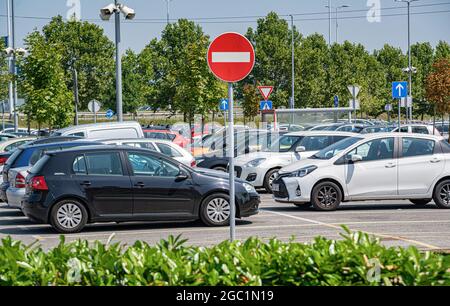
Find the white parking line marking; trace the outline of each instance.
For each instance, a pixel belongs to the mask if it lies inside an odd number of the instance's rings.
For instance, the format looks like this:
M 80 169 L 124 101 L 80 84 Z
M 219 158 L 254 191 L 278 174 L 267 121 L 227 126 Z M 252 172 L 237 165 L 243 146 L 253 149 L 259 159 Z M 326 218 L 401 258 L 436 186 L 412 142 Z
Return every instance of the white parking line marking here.
M 396 236 L 376 233 L 375 233 L 362 230 L 360 231 L 362 232 L 383 238 L 388 238 L 407 242 L 428 248 L 429 249 L 441 249 L 441 248 L 433 245 L 414 240 Z M 336 229 L 342 230 L 342 228 L 336 225 L 323 222 L 305 218 L 294 216 L 287 214 L 277 212 L 268 210 L 264 211 L 279 215 L 298 220 L 305 221 L 324 226 Z M 377 224 L 377 222 L 371 222 L 373 224 Z M 384 223 L 381 221 L 382 222 L 378 222 L 380 224 Z M 442 222 L 444 221 L 440 221 L 438 222 Z M 351 223 L 347 223 L 345 224 L 349 224 Z

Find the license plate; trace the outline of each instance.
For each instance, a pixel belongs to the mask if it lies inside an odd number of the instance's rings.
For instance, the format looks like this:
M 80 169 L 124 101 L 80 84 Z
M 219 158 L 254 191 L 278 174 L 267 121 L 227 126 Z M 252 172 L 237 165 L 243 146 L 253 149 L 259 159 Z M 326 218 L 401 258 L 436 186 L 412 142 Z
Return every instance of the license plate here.
M 279 191 L 279 184 L 272 184 L 272 190 L 275 191 Z

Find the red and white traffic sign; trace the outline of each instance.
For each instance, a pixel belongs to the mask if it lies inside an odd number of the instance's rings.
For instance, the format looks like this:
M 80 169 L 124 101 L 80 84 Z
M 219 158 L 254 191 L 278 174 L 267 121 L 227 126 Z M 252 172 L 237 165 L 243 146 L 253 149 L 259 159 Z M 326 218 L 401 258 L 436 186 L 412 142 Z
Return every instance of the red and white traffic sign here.
M 213 40 L 209 47 L 207 55 L 208 65 L 212 73 L 218 78 L 223 81 L 232 83 L 237 82 L 243 79 L 252 71 L 255 61 L 255 54 L 253 46 L 247 38 L 239 33 L 228 32 L 220 35 Z
M 274 86 L 258 86 L 258 88 L 265 101 L 266 101 L 270 98 L 269 97 L 273 91 Z

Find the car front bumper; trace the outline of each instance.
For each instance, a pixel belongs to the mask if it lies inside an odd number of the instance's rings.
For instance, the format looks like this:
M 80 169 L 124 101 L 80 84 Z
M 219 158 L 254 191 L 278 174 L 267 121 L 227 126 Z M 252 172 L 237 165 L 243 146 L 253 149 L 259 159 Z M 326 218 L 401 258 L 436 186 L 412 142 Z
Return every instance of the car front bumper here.
M 263 187 L 264 185 L 264 178 L 268 170 L 269 169 L 257 167 L 244 167 L 237 165 L 235 166 L 235 170 L 237 173 L 238 177 L 246 181 L 251 184 L 255 187 Z M 239 171 L 236 170 L 239 169 Z
M 306 203 L 311 201 L 311 196 L 312 188 L 315 180 L 311 177 L 306 176 L 302 178 L 296 177 L 282 177 L 277 179 L 272 183 L 279 186 L 278 191 L 273 190 L 273 197 L 275 201 L 282 203 Z
M 13 208 L 21 208 L 22 201 L 25 195 L 25 188 L 21 188 L 9 187 L 6 191 L 6 196 L 8 200 L 8 206 L 9 206 Z
M 256 193 L 250 193 L 252 194 L 248 194 L 239 206 L 239 213 L 238 217 L 242 218 L 243 217 L 248 217 L 257 214 L 259 211 L 260 200 L 260 196 Z

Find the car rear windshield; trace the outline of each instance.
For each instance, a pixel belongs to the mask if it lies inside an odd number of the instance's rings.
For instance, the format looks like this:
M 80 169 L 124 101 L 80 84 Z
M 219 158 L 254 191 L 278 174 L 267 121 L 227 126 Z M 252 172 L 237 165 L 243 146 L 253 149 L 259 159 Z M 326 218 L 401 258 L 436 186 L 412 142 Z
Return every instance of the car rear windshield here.
M 450 143 L 446 140 L 442 140 L 441 143 L 442 149 L 444 153 L 450 153 Z
M 18 149 L 16 150 L 15 150 L 13 154 L 10 156 L 6 162 L 6 164 L 11 165 L 14 163 L 17 158 L 23 151 L 23 149 Z
M 311 157 L 313 159 L 320 159 L 327 160 L 332 158 L 347 148 L 364 138 L 354 137 L 349 137 L 323 149 Z
M 40 159 L 34 165 L 31 169 L 27 170 L 32 174 L 36 174 L 42 170 L 44 166 L 50 158 L 50 156 L 49 155 L 45 155 Z

